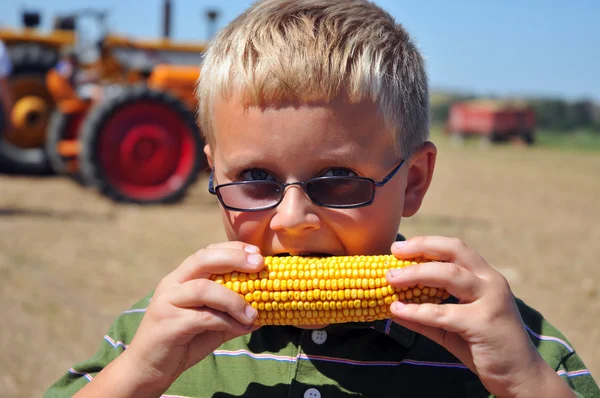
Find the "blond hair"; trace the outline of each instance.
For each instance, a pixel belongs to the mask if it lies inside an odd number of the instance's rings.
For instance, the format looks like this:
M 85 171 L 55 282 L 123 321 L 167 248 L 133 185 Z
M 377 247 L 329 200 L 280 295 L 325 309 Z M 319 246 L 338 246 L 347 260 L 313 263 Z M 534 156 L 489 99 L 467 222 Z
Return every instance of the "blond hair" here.
M 199 125 L 206 141 L 212 147 L 216 146 L 212 124 L 212 104 L 216 98 L 229 99 L 234 95 L 240 98 L 244 106 L 263 106 L 294 102 L 328 102 L 339 96 L 345 96 L 351 103 L 374 102 L 391 134 L 391 144 L 405 158 L 409 157 L 429 138 L 429 105 L 428 82 L 423 59 L 407 32 L 386 12 L 372 3 L 364 0 L 266 0 L 257 2 L 219 32 L 205 54 L 197 87 Z

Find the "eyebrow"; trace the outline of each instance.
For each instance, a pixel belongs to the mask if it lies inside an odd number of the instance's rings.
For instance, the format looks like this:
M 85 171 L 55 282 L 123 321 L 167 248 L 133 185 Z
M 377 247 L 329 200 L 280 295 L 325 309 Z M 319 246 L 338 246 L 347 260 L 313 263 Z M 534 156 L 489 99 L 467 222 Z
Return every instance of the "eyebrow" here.
M 345 145 L 336 148 L 332 148 L 321 153 L 312 153 L 311 156 L 320 161 L 327 162 L 345 162 L 349 163 L 358 162 L 363 161 L 365 152 L 362 147 L 357 148 L 352 145 Z M 257 157 L 255 152 L 247 151 L 240 156 L 236 156 L 234 160 L 240 160 L 244 162 L 259 162 L 268 159 L 272 159 L 271 155 Z
M 220 168 L 226 173 L 247 167 L 266 168 L 276 171 L 272 166 L 276 164 L 283 164 L 279 161 L 274 161 L 272 157 L 243 156 L 225 160 L 226 164 L 221 165 Z M 327 167 L 338 167 L 351 168 L 353 169 L 360 165 L 365 165 L 365 162 L 358 156 L 334 156 L 325 156 L 321 157 L 317 156 L 313 156 L 311 163 L 311 168 L 320 169 Z M 293 162 L 293 159 L 288 159 L 284 162 Z

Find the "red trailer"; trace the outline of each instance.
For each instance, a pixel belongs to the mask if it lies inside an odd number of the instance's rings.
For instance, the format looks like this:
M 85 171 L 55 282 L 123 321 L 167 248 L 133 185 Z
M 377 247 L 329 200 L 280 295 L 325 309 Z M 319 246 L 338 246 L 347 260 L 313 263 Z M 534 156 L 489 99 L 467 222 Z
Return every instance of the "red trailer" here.
M 534 109 L 529 105 L 518 102 L 484 101 L 483 100 L 456 103 L 451 106 L 446 130 L 448 134 L 463 138 L 469 136 L 484 136 L 491 142 L 497 142 L 506 141 L 512 138 L 519 138 L 528 144 L 533 144 L 535 137 L 535 126 L 536 122 Z

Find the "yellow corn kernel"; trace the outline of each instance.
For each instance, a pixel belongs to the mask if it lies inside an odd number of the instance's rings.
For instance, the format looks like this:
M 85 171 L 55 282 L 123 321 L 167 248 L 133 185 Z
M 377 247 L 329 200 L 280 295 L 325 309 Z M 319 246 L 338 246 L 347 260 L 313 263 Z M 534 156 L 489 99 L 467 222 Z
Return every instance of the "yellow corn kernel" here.
M 397 301 L 420 303 L 440 303 L 450 296 L 444 289 L 419 285 L 397 289 L 387 283 L 385 276 L 389 269 L 409 266 L 428 260 L 422 259 L 400 260 L 391 255 L 377 256 L 346 256 L 312 257 L 291 256 L 279 257 L 265 256 L 264 267 L 259 273 L 232 272 L 220 275 L 214 275 L 210 278 L 241 295 L 259 314 L 255 322 L 258 325 L 312 325 L 353 322 L 363 322 L 386 319 L 391 316 L 390 304 Z

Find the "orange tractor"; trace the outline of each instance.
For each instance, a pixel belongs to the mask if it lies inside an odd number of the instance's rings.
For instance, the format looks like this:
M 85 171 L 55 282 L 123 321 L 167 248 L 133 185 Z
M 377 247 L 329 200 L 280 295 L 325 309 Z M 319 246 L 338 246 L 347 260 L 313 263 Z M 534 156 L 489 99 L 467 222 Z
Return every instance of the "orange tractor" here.
M 174 202 L 180 199 L 206 166 L 202 139 L 195 120 L 196 101 L 193 94 L 196 81 L 199 75 L 199 66 L 174 65 L 155 63 L 143 73 L 141 68 L 126 68 L 115 56 L 116 51 L 155 51 L 160 43 L 129 42 L 122 38 L 105 35 L 98 43 L 99 57 L 94 64 L 74 67 L 96 75 L 95 89 L 101 92 L 100 97 L 82 95 L 75 83 L 54 68 L 47 74 L 46 85 L 56 104 L 47 133 L 46 152 L 53 169 L 58 173 L 70 175 L 83 184 L 96 187 L 103 194 L 115 200 L 142 204 Z M 174 51 L 173 43 L 165 43 L 170 51 Z
M 132 40 L 109 34 L 104 23 L 105 13 L 91 10 L 83 11 L 76 16 L 93 16 L 100 24 L 100 38 L 92 43 L 82 43 L 76 36 L 72 46 L 66 46 L 70 65 L 75 70 L 96 76 L 93 85 L 101 96 L 83 94 L 78 81 L 61 72 L 60 62 L 46 72 L 43 87 L 47 90 L 52 106 L 42 148 L 46 163 L 57 173 L 70 175 L 83 184 L 96 187 L 104 194 L 115 200 L 143 204 L 172 202 L 180 199 L 206 165 L 201 136 L 195 121 L 196 102 L 193 95 L 204 45 L 196 44 L 174 43 L 168 39 L 169 1 L 165 1 L 166 9 L 165 38 L 155 41 Z M 96 54 L 93 61 L 81 62 L 89 53 Z
M 64 49 L 75 46 L 82 57 L 82 68 L 101 69 L 103 84 L 140 82 L 148 78 L 154 66 L 158 64 L 187 65 L 200 65 L 205 43 L 191 43 L 175 42 L 170 39 L 171 21 L 171 0 L 163 0 L 163 37 L 152 40 L 131 39 L 107 32 L 105 12 L 85 9 L 70 14 L 55 17 L 50 32 L 43 32 L 39 27 L 41 19 L 40 13 L 29 11 L 23 13 L 23 28 L 10 28 L 0 27 L 0 38 L 8 49 L 13 65 L 13 72 L 9 79 L 14 105 L 12 115 L 8 115 L 12 122 L 12 130 L 4 131 L 1 138 L 4 145 L 0 145 L 0 163 L 16 173 L 43 174 L 52 171 L 45 152 L 46 131 L 55 103 L 53 98 L 45 84 L 47 72 L 57 64 Z M 104 52 L 100 57 L 99 50 Z
M 475 100 L 451 104 L 446 130 L 446 134 L 462 139 L 469 136 L 478 136 L 483 137 L 490 142 L 500 142 L 509 140 L 517 137 L 529 145 L 534 143 L 535 137 L 534 133 L 536 124 L 535 113 L 532 107 L 525 103 L 517 101 L 498 101 Z

